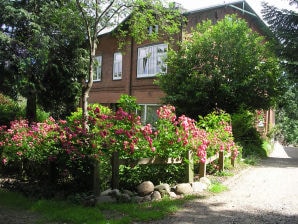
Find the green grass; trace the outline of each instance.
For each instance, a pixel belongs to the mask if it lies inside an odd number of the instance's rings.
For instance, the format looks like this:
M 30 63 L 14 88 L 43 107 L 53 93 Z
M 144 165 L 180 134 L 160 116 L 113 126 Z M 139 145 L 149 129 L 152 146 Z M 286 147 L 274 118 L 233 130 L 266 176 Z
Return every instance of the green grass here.
M 274 148 L 273 148 L 272 144 L 271 144 L 267 141 L 263 141 L 262 146 L 262 148 L 266 151 L 266 155 L 269 156 L 271 152 L 272 152 Z
M 228 170 L 222 170 L 224 171 L 219 171 L 214 174 L 216 176 L 225 177 L 229 177 L 235 175 L 233 173 Z
M 174 200 L 167 198 L 159 201 L 138 204 L 136 203 L 109 203 L 97 205 L 96 207 L 85 207 L 72 204 L 64 201 L 42 200 L 31 200 L 17 193 L 5 191 L 0 189 L 0 205 L 7 208 L 28 210 L 36 213 L 43 218 L 39 223 L 41 224 L 51 222 L 59 222 L 75 224 L 120 224 L 132 223 L 134 221 L 141 221 L 158 220 L 176 211 L 183 206 L 185 202 L 194 198 L 194 196 L 190 197 L 185 197 L 184 199 Z
M 250 155 L 245 158 L 244 159 L 244 163 L 250 165 L 255 166 L 253 165 L 257 165 L 261 160 L 261 157 L 257 155 Z
M 219 182 L 215 182 L 211 184 L 209 188 L 209 191 L 213 193 L 220 193 L 224 191 L 228 190 L 228 187 Z

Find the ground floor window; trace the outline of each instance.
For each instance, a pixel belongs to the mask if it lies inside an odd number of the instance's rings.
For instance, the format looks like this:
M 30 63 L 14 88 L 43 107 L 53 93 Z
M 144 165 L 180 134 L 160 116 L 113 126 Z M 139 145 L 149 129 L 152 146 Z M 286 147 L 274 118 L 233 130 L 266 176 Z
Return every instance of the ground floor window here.
M 137 111 L 137 114 L 141 117 L 141 121 L 144 125 L 149 123 L 153 126 L 155 126 L 155 124 L 158 118 L 156 110 L 159 109 L 160 105 L 154 104 L 140 104 L 141 109 Z

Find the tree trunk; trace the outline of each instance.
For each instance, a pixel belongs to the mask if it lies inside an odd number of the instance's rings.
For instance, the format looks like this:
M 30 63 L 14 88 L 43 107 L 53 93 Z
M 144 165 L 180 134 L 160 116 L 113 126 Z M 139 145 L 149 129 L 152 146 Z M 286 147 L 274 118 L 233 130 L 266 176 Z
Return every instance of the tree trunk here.
M 93 45 L 89 58 L 89 62 L 88 80 L 83 86 L 82 95 L 82 111 L 83 123 L 83 127 L 84 129 L 88 129 L 88 100 L 90 91 L 92 87 L 93 83 L 94 61 L 96 50 L 96 43 L 93 43 Z
M 35 121 L 36 121 L 36 112 L 37 108 L 36 101 L 37 98 L 35 88 L 34 90 L 33 88 L 28 90 L 27 100 L 26 109 L 26 118 L 28 119 L 29 123 L 30 124 Z

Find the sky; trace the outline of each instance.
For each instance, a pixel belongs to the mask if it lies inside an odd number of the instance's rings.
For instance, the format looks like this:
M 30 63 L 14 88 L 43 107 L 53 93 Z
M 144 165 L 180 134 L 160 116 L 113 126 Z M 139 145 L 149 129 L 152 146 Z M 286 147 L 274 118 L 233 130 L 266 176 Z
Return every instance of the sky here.
M 211 0 L 213 1 L 207 0 L 175 0 L 175 2 L 182 4 L 182 6 L 188 10 L 192 10 L 197 9 L 202 7 L 206 7 L 219 4 L 222 3 L 229 3 L 234 1 L 236 0 Z M 271 5 L 273 5 L 279 8 L 282 8 L 291 9 L 288 3 L 290 1 L 286 0 L 265 0 Z M 261 8 L 262 10 L 261 2 L 264 0 L 246 0 L 248 3 L 254 10 L 260 17 L 261 15 Z

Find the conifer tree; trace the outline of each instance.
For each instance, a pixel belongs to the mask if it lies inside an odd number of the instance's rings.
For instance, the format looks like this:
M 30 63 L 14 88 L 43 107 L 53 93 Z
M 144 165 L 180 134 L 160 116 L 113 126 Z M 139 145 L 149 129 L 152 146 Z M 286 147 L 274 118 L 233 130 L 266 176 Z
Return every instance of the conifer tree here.
M 263 4 L 263 17 L 268 24 L 272 32 L 279 43 L 277 49 L 277 53 L 279 54 L 281 61 L 284 66 L 284 74 L 287 79 L 288 90 L 281 96 L 276 109 L 277 136 L 283 143 L 288 144 L 290 143 L 298 146 L 298 89 L 298 48 L 298 0 L 289 0 L 289 4 L 292 5 L 293 10 L 280 9 L 268 4 Z

